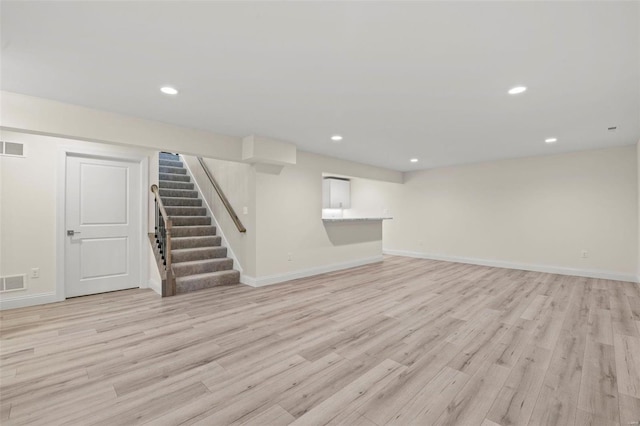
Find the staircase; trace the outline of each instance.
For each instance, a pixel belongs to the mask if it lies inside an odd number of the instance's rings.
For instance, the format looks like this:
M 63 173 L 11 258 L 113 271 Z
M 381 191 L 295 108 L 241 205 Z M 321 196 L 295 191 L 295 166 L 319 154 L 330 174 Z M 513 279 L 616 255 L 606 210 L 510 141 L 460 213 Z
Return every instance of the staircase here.
M 227 257 L 227 248 L 221 246 L 221 237 L 216 235 L 216 227 L 211 225 L 211 220 L 199 194 L 178 155 L 160 152 L 159 167 L 159 190 L 162 201 L 173 225 L 171 242 L 172 268 L 175 276 L 177 293 L 186 293 L 216 286 L 239 284 L 240 273 L 233 269 L 233 260 Z

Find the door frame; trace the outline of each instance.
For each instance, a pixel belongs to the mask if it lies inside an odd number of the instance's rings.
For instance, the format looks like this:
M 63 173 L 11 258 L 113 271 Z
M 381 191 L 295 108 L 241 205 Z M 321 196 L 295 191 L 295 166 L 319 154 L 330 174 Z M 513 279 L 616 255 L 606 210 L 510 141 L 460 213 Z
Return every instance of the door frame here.
M 66 247 L 66 194 L 67 160 L 68 156 L 83 157 L 130 162 L 139 164 L 140 182 L 140 207 L 139 211 L 140 237 L 139 257 L 138 261 L 140 268 L 140 280 L 139 289 L 148 287 L 149 268 L 147 264 L 148 247 L 148 209 L 149 205 L 148 198 L 144 196 L 149 186 L 149 156 L 139 152 L 134 152 L 123 150 L 118 147 L 111 149 L 107 148 L 72 146 L 59 146 L 57 162 L 56 227 L 55 226 L 56 238 L 56 288 L 55 293 L 57 302 L 66 300 L 65 281 L 66 274 L 65 267 Z

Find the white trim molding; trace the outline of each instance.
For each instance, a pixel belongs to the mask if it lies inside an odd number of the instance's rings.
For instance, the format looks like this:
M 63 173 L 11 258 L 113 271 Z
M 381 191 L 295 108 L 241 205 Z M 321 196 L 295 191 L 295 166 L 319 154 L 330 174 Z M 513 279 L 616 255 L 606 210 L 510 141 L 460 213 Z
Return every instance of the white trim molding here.
M 253 287 L 261 287 L 269 285 L 277 284 L 292 280 L 338 271 L 366 265 L 380 262 L 384 259 L 382 255 L 370 257 L 351 261 L 332 264 L 306 269 L 261 277 L 252 277 L 242 274 L 240 280 L 241 283 Z
M 507 262 L 503 261 L 464 257 L 434 254 L 410 251 L 384 249 L 382 253 L 390 255 L 453 262 L 501 268 L 522 270 L 555 274 L 621 281 L 635 282 L 636 283 L 640 282 L 640 278 L 632 274 L 623 274 L 611 271 L 595 270 L 589 270 L 564 267 Z
M 146 287 L 152 290 L 156 293 L 161 296 L 162 294 L 162 287 L 161 283 L 156 280 L 152 278 L 150 278 Z
M 12 309 L 45 304 L 63 301 L 64 298 L 60 299 L 56 294 L 56 292 L 46 292 L 48 293 L 43 293 L 19 296 L 5 299 L 0 297 L 0 310 Z

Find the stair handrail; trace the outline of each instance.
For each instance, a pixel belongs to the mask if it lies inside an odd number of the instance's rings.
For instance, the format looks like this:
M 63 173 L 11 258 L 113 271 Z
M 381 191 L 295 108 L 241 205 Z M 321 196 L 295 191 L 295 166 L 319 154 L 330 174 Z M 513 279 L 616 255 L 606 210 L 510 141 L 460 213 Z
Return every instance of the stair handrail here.
M 200 164 L 223 204 L 237 228 L 240 233 L 246 233 L 246 229 L 243 225 L 238 216 L 225 195 L 222 189 L 206 165 L 202 157 L 197 157 Z
M 166 273 L 165 282 L 162 289 L 162 297 L 171 296 L 176 295 L 176 288 L 175 277 L 173 276 L 172 265 L 171 242 L 172 221 L 167 213 L 159 193 L 159 187 L 154 183 L 151 187 L 151 192 L 154 194 L 156 207 L 155 212 L 155 234 L 157 243 L 163 257 Z

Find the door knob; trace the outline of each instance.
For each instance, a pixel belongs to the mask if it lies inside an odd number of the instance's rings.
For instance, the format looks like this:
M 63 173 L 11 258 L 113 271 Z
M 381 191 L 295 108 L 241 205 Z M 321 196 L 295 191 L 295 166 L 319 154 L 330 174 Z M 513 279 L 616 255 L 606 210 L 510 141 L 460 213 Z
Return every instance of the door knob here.
M 73 235 L 81 233 L 80 231 L 68 230 L 67 231 L 67 236 L 75 236 Z

